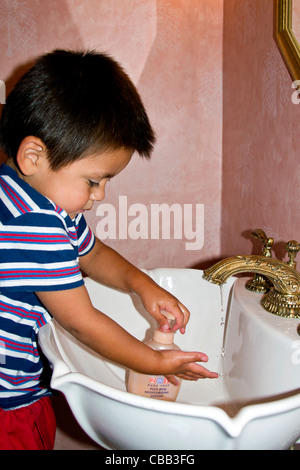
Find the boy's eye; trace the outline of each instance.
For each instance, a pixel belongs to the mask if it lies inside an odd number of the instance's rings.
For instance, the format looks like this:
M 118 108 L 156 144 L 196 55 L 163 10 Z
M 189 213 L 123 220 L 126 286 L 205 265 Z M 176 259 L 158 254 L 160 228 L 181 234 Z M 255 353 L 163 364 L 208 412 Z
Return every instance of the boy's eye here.
M 92 187 L 97 187 L 99 184 L 100 183 L 89 179 L 88 182 L 89 186 Z

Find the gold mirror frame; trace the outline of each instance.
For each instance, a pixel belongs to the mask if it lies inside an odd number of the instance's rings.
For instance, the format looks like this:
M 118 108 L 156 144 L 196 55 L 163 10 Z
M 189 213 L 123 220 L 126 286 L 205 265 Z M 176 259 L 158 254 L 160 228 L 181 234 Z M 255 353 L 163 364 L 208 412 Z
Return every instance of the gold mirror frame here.
M 284 61 L 292 78 L 293 81 L 300 80 L 300 46 L 292 30 L 292 12 L 293 0 L 274 0 L 274 38 L 280 51 Z

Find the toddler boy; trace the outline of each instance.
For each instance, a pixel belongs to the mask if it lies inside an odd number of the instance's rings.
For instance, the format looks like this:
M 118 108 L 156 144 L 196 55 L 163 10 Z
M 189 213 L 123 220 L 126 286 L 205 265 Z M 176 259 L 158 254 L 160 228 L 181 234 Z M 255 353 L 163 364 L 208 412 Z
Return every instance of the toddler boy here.
M 156 284 L 153 280 L 95 237 L 85 222 L 83 213 L 105 197 L 105 184 L 127 166 L 134 152 L 149 159 L 155 139 L 146 111 L 136 89 L 121 67 L 109 56 L 92 52 L 76 52 L 57 50 L 39 58 L 34 65 L 21 79 L 8 97 L 2 112 L 0 130 L 0 144 L 8 159 L 0 168 L 0 359 L 0 449 L 52 449 L 54 440 L 55 421 L 49 398 L 51 394 L 46 378 L 44 360 L 37 343 L 37 331 L 53 318 L 82 342 L 109 359 L 142 373 L 166 375 L 172 383 L 177 383 L 175 376 L 190 380 L 218 377 L 196 362 L 207 361 L 207 355 L 198 352 L 154 351 L 133 337 L 106 315 L 93 307 L 83 282 L 82 271 L 95 280 L 125 291 L 138 294 L 149 314 L 158 321 L 162 329 L 169 327 L 167 321 L 161 313 L 162 308 L 176 316 L 175 328 L 184 333 L 190 312 L 176 298 Z

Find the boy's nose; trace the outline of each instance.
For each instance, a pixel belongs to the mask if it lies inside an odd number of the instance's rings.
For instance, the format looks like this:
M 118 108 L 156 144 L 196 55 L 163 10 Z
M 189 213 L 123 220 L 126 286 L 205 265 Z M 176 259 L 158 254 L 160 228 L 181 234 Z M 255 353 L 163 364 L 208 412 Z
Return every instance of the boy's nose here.
M 99 187 L 95 188 L 91 194 L 91 195 L 90 199 L 94 201 L 102 201 L 105 197 L 105 187 L 97 186 Z

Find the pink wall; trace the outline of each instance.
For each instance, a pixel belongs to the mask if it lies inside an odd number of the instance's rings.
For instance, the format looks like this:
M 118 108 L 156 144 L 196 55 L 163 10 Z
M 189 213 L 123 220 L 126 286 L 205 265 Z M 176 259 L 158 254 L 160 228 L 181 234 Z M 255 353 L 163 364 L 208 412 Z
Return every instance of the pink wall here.
M 9 77 L 20 74 L 19 68 L 37 55 L 55 48 L 92 48 L 109 52 L 123 64 L 141 93 L 157 133 L 157 144 L 151 162 L 144 161 L 135 156 L 128 168 L 109 185 L 105 202 L 86 216 L 95 231 L 106 221 L 116 225 L 118 239 L 118 217 L 122 218 L 122 230 L 129 230 L 124 239 L 106 240 L 131 261 L 143 267 L 170 266 L 180 267 L 210 264 L 213 259 L 233 254 L 251 252 L 253 245 L 248 230 L 260 227 L 276 239 L 278 255 L 283 241 L 299 237 L 299 217 L 298 213 L 300 182 L 298 150 L 300 146 L 299 118 L 300 106 L 292 103 L 291 81 L 273 39 L 273 0 L 109 0 L 54 0 L 47 2 L 36 0 L 1 0 L 0 5 L 0 78 L 10 87 Z M 187 250 L 187 238 L 176 231 L 165 239 L 152 239 L 151 230 L 157 229 L 150 213 L 154 204 L 164 204 L 169 208 L 175 203 L 183 213 L 185 205 L 192 207 L 192 219 L 187 220 L 190 229 L 196 231 L 195 218 L 197 206 L 204 205 L 204 246 L 199 239 L 199 248 Z M 202 235 L 203 221 L 199 212 L 198 236 Z M 109 220 L 100 214 L 103 207 L 112 215 Z M 131 216 L 119 205 L 125 201 Z M 135 240 L 139 230 L 144 238 Z M 184 221 L 180 225 L 184 230 Z
M 151 162 L 143 161 L 135 156 L 128 168 L 109 185 L 105 202 L 115 205 L 118 225 L 119 209 L 119 195 L 126 197 L 127 206 L 132 211 L 139 209 L 134 216 L 123 217 L 123 230 L 132 223 L 138 225 L 138 216 L 142 216 L 144 239 L 133 239 L 141 227 L 131 226 L 134 233 L 128 234 L 125 240 L 108 240 L 107 243 L 116 248 L 131 261 L 142 267 L 173 266 L 181 267 L 195 265 L 219 255 L 220 247 L 222 155 L 222 50 L 223 0 L 108 0 L 54 0 L 47 2 L 36 0 L 1 0 L 0 5 L 0 79 L 6 81 L 18 66 L 38 55 L 54 48 L 92 48 L 109 52 L 122 63 L 140 90 L 157 134 L 157 144 Z M 199 235 L 198 249 L 195 244 L 189 251 L 186 245 L 188 235 L 177 233 L 175 238 L 173 232 L 165 239 L 151 239 L 151 226 L 155 229 L 151 213 L 151 205 L 165 203 L 169 209 L 175 202 L 184 214 L 184 204 L 192 208 L 192 215 L 186 223 L 182 220 L 180 225 L 184 229 L 186 225 Z M 99 230 L 99 223 L 103 218 L 96 209 L 86 217 L 95 231 Z M 204 246 L 201 242 L 203 223 L 200 214 L 198 230 L 195 224 L 196 208 L 203 204 L 205 210 L 204 229 Z M 149 218 L 148 234 L 145 225 L 146 214 Z
M 261 228 L 275 239 L 275 254 L 280 257 L 284 256 L 283 244 L 287 241 L 293 239 L 300 241 L 300 220 L 299 211 L 300 189 L 300 104 L 296 105 L 292 103 L 292 81 L 284 65 L 280 54 L 273 39 L 273 0 L 226 0 L 224 4 L 224 59 L 223 92 L 224 96 L 223 131 L 223 182 L 221 240 L 222 256 L 228 256 L 234 254 L 250 253 L 254 246 L 249 237 L 249 229 Z M 255 253 L 260 253 L 260 245 L 255 244 Z

